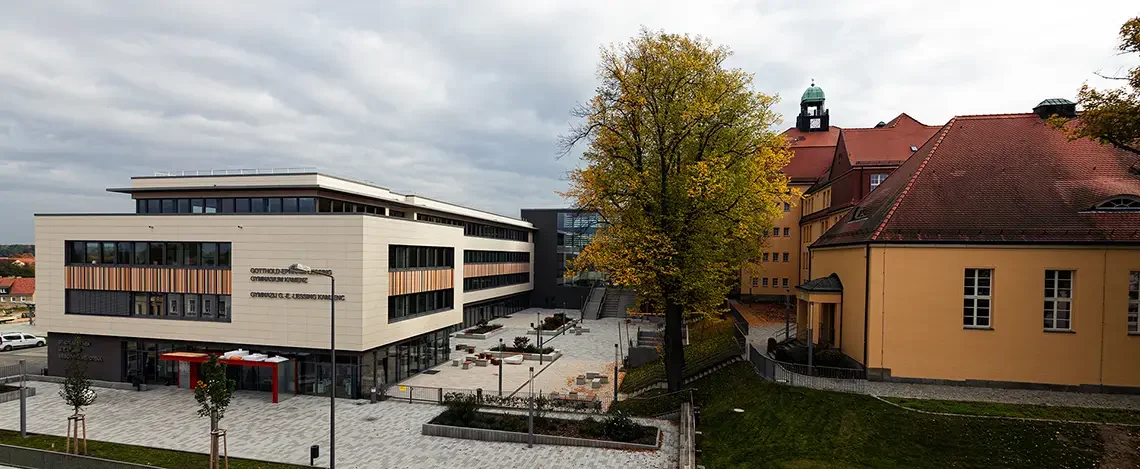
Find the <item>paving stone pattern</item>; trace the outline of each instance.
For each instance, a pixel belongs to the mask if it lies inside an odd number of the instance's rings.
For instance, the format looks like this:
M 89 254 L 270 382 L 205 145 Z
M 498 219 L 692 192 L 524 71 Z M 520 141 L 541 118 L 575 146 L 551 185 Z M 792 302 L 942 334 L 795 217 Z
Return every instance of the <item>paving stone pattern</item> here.
M 618 343 L 618 330 L 620 326 L 623 344 L 627 337 L 623 318 L 605 318 L 597 320 L 586 320 L 582 325 L 591 331 L 578 336 L 567 332 L 542 344 L 561 350 L 564 355 L 554 362 L 541 365 L 536 361 L 527 360 L 521 365 L 503 364 L 503 382 L 504 396 L 509 394 L 527 383 L 531 365 L 536 369 L 535 390 L 547 393 L 552 391 L 567 392 L 571 390 L 594 393 L 604 402 L 612 399 L 613 392 L 614 344 Z M 482 389 L 486 392 L 497 393 L 499 366 L 473 367 L 466 370 L 451 366 L 449 362 L 434 368 L 438 374 L 418 374 L 398 384 L 404 385 L 461 389 Z M 452 348 L 457 344 L 474 345 L 478 352 L 497 346 L 500 338 L 510 346 L 516 336 L 528 336 L 537 347 L 536 336 L 525 334 L 536 320 L 536 310 L 543 318 L 560 311 L 565 311 L 572 320 L 578 318 L 578 311 L 567 310 L 553 310 L 532 308 L 505 318 L 496 319 L 490 322 L 504 325 L 504 330 L 487 339 L 452 339 Z M 574 385 L 574 377 L 589 372 L 608 374 L 610 381 L 599 389 Z M 451 359 L 462 359 L 467 353 L 452 350 Z M 628 330 L 631 335 L 636 335 L 636 325 L 631 325 Z
M 541 468 L 546 469 L 592 467 L 664 468 L 676 466 L 677 427 L 662 421 L 650 421 L 665 431 L 663 448 L 653 453 L 581 447 L 539 446 L 529 449 L 523 444 L 472 441 L 420 435 L 422 425 L 443 410 L 438 405 L 389 402 L 366 404 L 361 401 L 337 400 L 337 464 L 343 468 Z M 191 392 L 171 387 L 161 387 L 143 392 L 99 388 L 97 402 L 86 410 L 89 439 L 204 453 L 208 452 L 208 420 L 197 416 L 197 406 Z M 230 456 L 307 465 L 309 445 L 320 444 L 322 456 L 316 464 L 328 466 L 328 399 L 315 396 L 296 396 L 275 404 L 270 403 L 268 393 L 238 392 L 221 424 L 227 429 Z M 38 394 L 28 400 L 28 431 L 65 436 L 67 416 L 71 413 L 59 397 L 57 384 L 31 381 Z M 19 401 L 0 404 L 0 429 L 19 430 Z

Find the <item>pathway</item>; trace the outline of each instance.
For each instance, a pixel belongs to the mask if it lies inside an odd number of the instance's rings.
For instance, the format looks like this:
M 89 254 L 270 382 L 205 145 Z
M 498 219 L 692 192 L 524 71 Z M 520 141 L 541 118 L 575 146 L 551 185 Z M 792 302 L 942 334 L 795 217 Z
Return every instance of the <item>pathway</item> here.
M 639 452 L 558 446 L 537 446 L 528 450 L 524 444 L 483 442 L 420 435 L 421 425 L 442 411 L 443 406 L 387 402 L 367 404 L 362 401 L 337 400 L 337 464 L 343 468 L 430 468 L 451 467 L 481 469 L 524 468 L 552 469 L 590 467 L 666 468 L 676 466 L 676 427 L 664 421 L 638 420 L 661 427 L 665 431 L 663 449 L 651 452 Z M 197 405 L 190 392 L 170 387 L 161 387 L 144 392 L 97 388 L 97 402 L 86 410 L 89 439 L 204 453 L 208 451 L 208 421 L 196 415 Z M 316 464 L 328 466 L 328 399 L 316 396 L 295 396 L 275 405 L 270 403 L 266 393 L 241 392 L 236 395 L 222 423 L 229 433 L 230 456 L 307 465 L 309 445 L 320 444 L 322 456 Z M 70 411 L 59 398 L 57 385 L 44 382 L 30 382 L 38 394 L 28 399 L 29 431 L 64 436 Z M 17 430 L 19 426 L 19 401 L 0 404 L 0 428 Z

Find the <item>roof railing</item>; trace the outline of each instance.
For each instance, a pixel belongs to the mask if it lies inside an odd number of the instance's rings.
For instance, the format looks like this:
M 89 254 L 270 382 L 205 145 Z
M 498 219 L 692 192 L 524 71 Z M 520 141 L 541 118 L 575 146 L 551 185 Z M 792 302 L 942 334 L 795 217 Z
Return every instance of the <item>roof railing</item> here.
M 239 175 L 278 174 L 291 174 L 310 173 L 317 172 L 317 168 L 313 167 L 286 167 L 282 168 L 254 168 L 232 169 L 189 170 L 177 171 L 155 171 L 153 176 L 160 177 L 210 176 Z

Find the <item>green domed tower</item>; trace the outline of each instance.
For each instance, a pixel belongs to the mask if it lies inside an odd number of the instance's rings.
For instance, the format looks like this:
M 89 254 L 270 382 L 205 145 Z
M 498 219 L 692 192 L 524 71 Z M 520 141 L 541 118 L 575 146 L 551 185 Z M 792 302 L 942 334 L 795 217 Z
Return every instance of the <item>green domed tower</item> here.
M 825 95 L 823 90 L 815 85 L 814 79 L 809 87 L 805 90 L 801 98 L 801 111 L 797 118 L 797 128 L 801 131 L 805 132 L 818 131 L 829 131 L 829 115 L 828 110 L 824 107 L 825 99 Z

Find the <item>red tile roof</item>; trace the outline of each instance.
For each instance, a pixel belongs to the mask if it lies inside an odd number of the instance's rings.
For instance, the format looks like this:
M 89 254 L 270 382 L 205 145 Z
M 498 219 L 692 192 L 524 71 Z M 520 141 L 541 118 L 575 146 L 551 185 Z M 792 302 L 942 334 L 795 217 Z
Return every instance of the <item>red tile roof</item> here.
M 790 147 L 793 152 L 793 158 L 782 170 L 794 181 L 814 181 L 820 177 L 829 166 L 832 159 L 841 129 L 832 125 L 827 132 L 803 132 L 794 127 L 787 130 L 782 134 L 789 139 Z
M 1093 243 L 1140 243 L 1140 212 L 1095 213 L 1089 209 L 1111 197 L 1124 194 L 1140 195 L 1140 177 L 1128 170 L 1140 160 L 1136 155 L 1088 140 L 1071 141 L 1032 113 L 955 117 L 875 190 L 817 241 L 812 247 L 872 242 Z
M 30 296 L 35 294 L 35 278 L 15 278 L 8 295 L 21 296 Z
M 851 166 L 868 165 L 898 165 L 914 154 L 910 147 L 922 147 L 930 137 L 936 133 L 940 127 L 924 125 L 904 113 L 891 120 L 886 126 L 878 128 L 857 129 L 851 128 L 843 129 L 843 140 Z
M 2 277 L 4 278 L 0 278 L 0 287 L 11 287 L 17 278 L 13 277 Z

